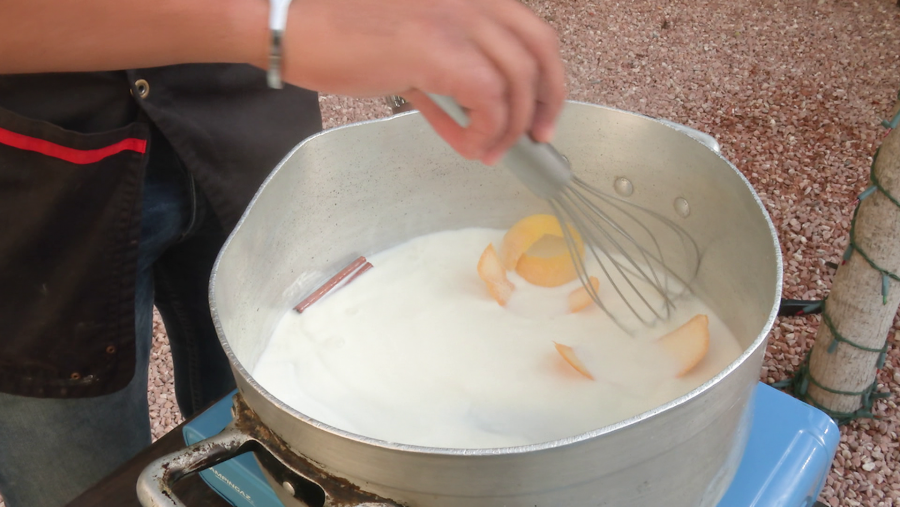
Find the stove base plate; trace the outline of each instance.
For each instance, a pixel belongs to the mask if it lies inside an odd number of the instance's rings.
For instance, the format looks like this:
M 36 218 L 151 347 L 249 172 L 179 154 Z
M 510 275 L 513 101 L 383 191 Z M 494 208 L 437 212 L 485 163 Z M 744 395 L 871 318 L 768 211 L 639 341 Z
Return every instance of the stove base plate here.
M 839 442 L 839 431 L 833 420 L 821 411 L 760 382 L 756 388 L 754 418 L 746 450 L 734 479 L 718 507 L 809 507 L 820 504 L 815 500 L 823 487 Z M 237 507 L 284 507 L 270 486 L 251 453 L 247 453 L 200 472 L 204 481 L 224 498 Z M 232 401 L 229 395 L 183 427 L 183 436 L 189 445 L 219 433 L 232 419 L 231 411 Z

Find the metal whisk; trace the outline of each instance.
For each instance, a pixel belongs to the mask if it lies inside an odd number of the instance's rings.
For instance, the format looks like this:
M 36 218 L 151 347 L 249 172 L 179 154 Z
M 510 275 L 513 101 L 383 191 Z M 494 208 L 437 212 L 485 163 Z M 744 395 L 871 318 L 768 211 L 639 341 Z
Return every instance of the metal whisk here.
M 579 279 L 595 303 L 622 328 L 628 330 L 630 323 L 620 317 L 620 312 L 630 312 L 641 325 L 650 326 L 671 317 L 677 297 L 688 291 L 699 269 L 700 253 L 698 246 L 685 229 L 660 214 L 621 198 L 598 190 L 574 175 L 567 160 L 549 144 L 537 143 L 525 136 L 504 157 L 503 162 L 536 196 L 547 200 L 561 225 L 567 249 L 572 257 Z M 452 98 L 432 95 L 432 99 L 459 124 L 465 126 L 469 121 L 465 112 Z M 600 271 L 609 282 L 596 291 L 589 279 L 591 273 Z M 576 236 L 584 243 L 583 254 Z M 612 298 L 602 299 L 605 286 L 605 292 Z

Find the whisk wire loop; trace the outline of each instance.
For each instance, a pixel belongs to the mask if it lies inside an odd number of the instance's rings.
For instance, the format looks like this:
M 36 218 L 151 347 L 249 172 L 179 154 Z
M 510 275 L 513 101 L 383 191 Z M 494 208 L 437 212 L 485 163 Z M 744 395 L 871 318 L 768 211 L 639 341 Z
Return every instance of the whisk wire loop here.
M 572 229 L 569 227 L 570 223 L 567 219 L 567 214 L 562 209 L 562 204 L 558 201 L 552 198 L 549 202 L 558 221 L 559 221 L 568 252 L 572 258 L 578 277 L 586 291 L 597 306 L 618 325 L 622 327 L 621 323 L 617 320 L 615 316 L 609 311 L 600 298 L 598 293 L 591 282 L 578 245 L 572 233 Z M 610 277 L 605 268 L 601 263 L 601 268 L 608 277 Z
M 647 250 L 640 245 L 632 236 L 625 231 L 605 213 L 598 207 L 576 192 L 570 192 L 569 200 L 574 200 L 573 196 L 593 213 L 587 213 L 581 208 L 575 208 L 581 211 L 583 216 L 595 229 L 586 230 L 599 230 L 607 241 L 614 246 L 616 251 L 627 259 L 634 271 L 629 270 L 627 266 L 620 263 L 614 257 L 609 256 L 609 260 L 616 266 L 619 273 L 625 277 L 625 271 L 642 279 L 654 288 L 658 294 L 664 298 L 667 305 L 671 304 L 668 298 L 666 289 L 660 281 L 657 272 L 651 268 L 650 258 L 662 264 L 662 252 L 659 250 L 659 258 L 648 255 Z M 603 220 L 622 236 L 636 246 L 653 276 L 648 275 L 642 267 L 633 259 L 622 245 L 614 239 L 613 235 L 607 232 L 598 221 L 597 216 Z M 633 290 L 640 296 L 638 289 L 631 283 L 630 278 L 625 278 Z M 578 222 L 580 217 L 574 213 L 569 214 L 574 221 Z M 602 246 L 601 241 L 594 241 L 595 245 Z M 658 243 L 651 234 L 654 244 L 658 247 Z M 644 297 L 640 298 L 649 305 Z M 604 248 L 604 253 L 608 254 Z
M 652 210 L 596 189 L 577 177 L 573 177 L 572 184 L 562 189 L 548 200 L 555 215 L 560 223 L 567 248 L 572 258 L 578 278 L 593 301 L 618 325 L 624 329 L 628 327 L 601 298 L 601 294 L 590 282 L 589 264 L 595 265 L 604 275 L 609 285 L 627 310 L 647 327 L 671 317 L 676 307 L 674 300 L 688 290 L 699 271 L 700 251 L 696 243 L 685 229 L 668 218 Z M 684 268 L 680 270 L 672 267 L 679 246 L 684 252 Z M 656 304 L 647 296 L 651 293 L 657 295 L 661 301 Z M 661 241 L 659 236 L 668 230 L 669 241 Z M 584 245 L 583 251 L 575 238 L 575 234 L 579 235 Z
M 563 204 L 562 208 L 567 211 L 563 219 L 571 223 L 585 237 L 588 250 L 606 276 L 614 289 L 628 308 L 634 314 L 646 324 L 653 321 L 646 318 L 633 305 L 630 297 L 623 292 L 623 287 L 614 282 L 615 277 L 611 275 L 610 270 L 613 269 L 632 291 L 628 293 L 633 293 L 654 315 L 656 319 L 663 318 L 648 301 L 634 284 L 631 277 L 627 275 L 623 265 L 612 255 L 601 239 L 594 231 L 599 231 L 618 253 L 630 259 L 622 246 L 617 243 L 606 230 L 601 227 L 595 222 L 590 223 L 593 227 L 586 227 L 580 216 L 570 208 Z M 584 264 L 583 256 L 577 251 L 570 251 L 575 264 Z M 641 274 L 637 277 L 647 281 L 648 277 L 638 268 Z M 598 254 L 597 250 L 601 252 L 602 256 Z M 565 196 L 570 200 L 571 196 Z
M 686 286 L 690 284 L 696 276 L 699 268 L 700 251 L 699 247 L 689 233 L 682 227 L 670 219 L 658 213 L 644 207 L 598 190 L 575 176 L 572 182 L 582 189 L 613 207 L 627 216 L 650 237 L 659 253 L 659 258 L 651 255 L 651 259 L 680 283 Z M 683 276 L 669 266 L 664 260 L 659 242 L 644 222 L 626 211 L 624 206 L 628 206 L 641 212 L 658 221 L 672 230 L 678 235 L 683 246 L 690 246 L 690 256 L 695 259 L 687 262 L 692 265 Z M 610 225 L 623 235 L 627 234 L 615 221 L 609 221 Z M 634 242 L 635 247 L 646 253 L 644 247 L 638 242 Z M 596 211 L 601 208 L 586 200 Z

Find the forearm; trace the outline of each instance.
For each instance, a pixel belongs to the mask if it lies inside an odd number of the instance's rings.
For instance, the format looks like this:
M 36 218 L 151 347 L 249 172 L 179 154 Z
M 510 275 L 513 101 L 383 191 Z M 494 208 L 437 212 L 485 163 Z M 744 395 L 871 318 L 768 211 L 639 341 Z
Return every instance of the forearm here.
M 406 94 L 440 135 L 465 156 L 493 164 L 526 132 L 540 142 L 550 141 L 554 122 L 565 97 L 564 72 L 555 31 L 517 0 L 293 0 L 284 37 L 283 75 L 286 82 L 317 91 L 355 96 Z M 266 69 L 269 49 L 268 0 L 0 0 L 0 74 L 131 69 L 187 63 L 249 63 Z M 470 125 L 462 129 L 428 98 L 427 94 L 449 95 L 469 111 Z
M 186 63 L 250 63 L 264 66 L 267 50 L 267 27 L 268 3 L 264 0 L 105 0 L 75 1 L 33 0 L 0 0 L 0 73 L 25 73 L 114 70 Z

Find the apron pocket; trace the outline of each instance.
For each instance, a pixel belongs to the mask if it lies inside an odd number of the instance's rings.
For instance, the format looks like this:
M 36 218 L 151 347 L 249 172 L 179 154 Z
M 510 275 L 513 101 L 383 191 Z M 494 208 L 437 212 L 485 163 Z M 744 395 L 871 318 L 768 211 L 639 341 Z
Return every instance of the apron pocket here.
M 0 109 L 0 324 L 0 392 L 39 397 L 82 397 L 108 394 L 126 386 L 133 376 L 135 359 L 134 338 L 134 284 L 140 225 L 141 188 L 150 128 L 140 121 L 114 131 L 92 134 L 76 133 Z

